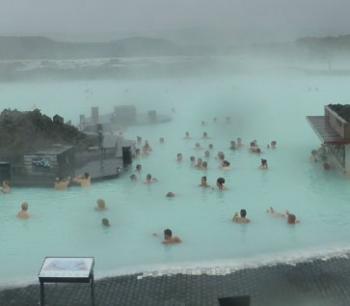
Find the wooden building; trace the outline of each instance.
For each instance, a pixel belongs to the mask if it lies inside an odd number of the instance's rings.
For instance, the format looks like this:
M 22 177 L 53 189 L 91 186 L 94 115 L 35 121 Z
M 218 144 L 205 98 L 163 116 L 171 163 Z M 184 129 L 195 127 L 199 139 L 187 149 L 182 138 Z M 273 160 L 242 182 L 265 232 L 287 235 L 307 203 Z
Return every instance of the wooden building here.
M 350 124 L 340 113 L 335 111 L 333 105 L 328 105 L 324 107 L 324 116 L 308 116 L 307 119 L 311 126 L 322 142 L 321 153 L 321 160 L 329 162 L 335 165 L 345 173 L 350 175 Z M 340 108 L 340 109 L 350 107 L 349 105 L 337 105 L 337 109 Z

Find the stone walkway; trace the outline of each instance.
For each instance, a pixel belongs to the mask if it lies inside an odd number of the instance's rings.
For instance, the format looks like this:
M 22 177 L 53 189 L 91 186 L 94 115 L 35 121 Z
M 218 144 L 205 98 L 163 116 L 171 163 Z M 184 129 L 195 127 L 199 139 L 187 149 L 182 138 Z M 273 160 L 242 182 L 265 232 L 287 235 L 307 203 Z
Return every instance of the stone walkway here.
M 318 260 L 311 262 L 300 263 L 294 266 L 286 265 L 281 265 L 242 270 L 225 276 L 191 275 L 183 275 L 142 278 L 138 280 L 136 275 L 111 278 L 104 279 L 96 282 L 96 306 L 209 306 L 218 306 L 217 297 L 240 295 L 251 295 L 251 306 L 350 306 L 350 259 L 344 258 L 336 258 L 325 261 Z M 46 285 L 46 306 L 81 306 L 90 305 L 90 293 L 88 284 L 71 284 L 67 285 Z M 22 288 L 8 289 L 0 291 L 0 306 L 28 306 L 39 305 L 39 286 L 33 285 Z

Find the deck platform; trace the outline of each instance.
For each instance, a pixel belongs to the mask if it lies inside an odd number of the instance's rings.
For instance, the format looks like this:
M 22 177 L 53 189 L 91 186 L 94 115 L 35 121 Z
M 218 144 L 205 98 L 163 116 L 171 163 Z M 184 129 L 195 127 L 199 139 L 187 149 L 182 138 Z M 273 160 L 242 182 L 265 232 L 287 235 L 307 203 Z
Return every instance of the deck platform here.
M 330 125 L 327 121 L 325 116 L 307 116 L 307 119 L 315 132 L 321 140 L 323 142 L 326 144 L 350 144 L 350 140 L 347 140 L 341 137 Z

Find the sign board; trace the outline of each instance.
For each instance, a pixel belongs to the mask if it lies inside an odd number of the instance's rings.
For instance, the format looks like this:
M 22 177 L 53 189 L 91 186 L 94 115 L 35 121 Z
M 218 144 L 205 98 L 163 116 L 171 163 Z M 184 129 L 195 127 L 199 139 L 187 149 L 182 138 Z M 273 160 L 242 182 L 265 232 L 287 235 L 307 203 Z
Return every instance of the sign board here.
M 90 257 L 45 257 L 43 264 L 39 273 L 39 279 L 42 278 L 88 278 L 93 268 L 94 262 L 94 258 Z

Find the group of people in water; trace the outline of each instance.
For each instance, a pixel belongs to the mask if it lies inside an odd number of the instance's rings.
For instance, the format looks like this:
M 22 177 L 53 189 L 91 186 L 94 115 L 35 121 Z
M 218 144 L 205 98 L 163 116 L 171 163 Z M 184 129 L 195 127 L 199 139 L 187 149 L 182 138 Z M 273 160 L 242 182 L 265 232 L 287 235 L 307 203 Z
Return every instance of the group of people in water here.
M 195 142 L 194 151 L 204 150 L 204 158 L 196 158 L 194 155 L 190 156 L 190 166 L 196 169 L 206 171 L 208 170 L 208 161 L 214 149 L 214 145 L 210 143 L 206 150 L 199 142 Z M 55 190 L 66 190 L 71 183 L 79 184 L 82 187 L 87 187 L 91 185 L 91 178 L 88 172 L 83 175 L 73 178 L 57 178 L 54 184 Z M 157 178 L 153 177 L 149 172 L 142 181 L 142 166 L 139 162 L 130 176 L 130 180 L 135 182 L 141 180 L 144 184 L 149 185 L 158 182 Z M 134 156 L 137 160 L 142 156 L 149 156 L 152 152 L 152 148 L 147 140 L 143 142 L 142 137 L 138 136 L 136 142 Z M 204 188 L 208 188 L 213 190 L 224 191 L 228 189 L 225 185 L 225 177 L 218 177 L 216 181 L 216 186 L 212 187 L 209 183 L 206 175 L 202 175 L 200 181 L 199 187 Z M 271 206 L 266 212 L 273 217 L 282 218 L 286 220 L 288 224 L 296 224 L 300 222 L 295 215 L 287 211 L 283 213 L 276 212 Z M 175 244 L 183 242 L 179 237 L 173 235 L 172 230 L 168 228 L 164 230 L 162 244 Z M 232 218 L 232 222 L 240 224 L 247 224 L 252 221 L 247 217 L 247 209 L 241 209 L 240 212 L 236 212 Z M 227 171 L 231 170 L 231 164 L 225 157 L 225 152 L 219 151 L 215 157 L 219 164 L 221 170 Z M 21 203 L 21 209 L 16 216 L 21 219 L 27 219 L 31 217 L 28 211 L 29 206 L 27 202 Z M 239 137 L 235 140 L 230 141 L 229 149 L 233 151 L 241 149 L 244 145 L 242 139 Z M 260 155 L 263 151 L 259 146 L 256 140 L 252 140 L 249 146 L 249 152 Z M 105 201 L 102 199 L 98 199 L 95 211 L 105 211 L 107 208 Z M 3 180 L 0 192 L 7 193 L 12 191 L 8 182 Z M 267 159 L 261 158 L 260 170 L 267 170 L 268 166 Z M 276 149 L 278 143 L 274 140 L 265 147 L 268 149 Z M 100 221 L 105 228 L 111 226 L 109 219 L 104 218 Z M 182 163 L 184 158 L 182 153 L 177 153 L 175 162 Z M 175 192 L 169 191 L 164 195 L 168 198 L 172 198 L 176 196 Z M 206 140 L 211 139 L 207 132 L 203 132 L 201 139 Z M 186 132 L 184 138 L 186 140 L 192 139 L 190 133 Z M 166 141 L 162 136 L 158 142 L 163 145 Z M 202 121 L 202 126 L 206 126 L 206 122 Z M 153 236 L 160 237 L 158 234 L 154 233 Z M 226 117 L 226 122 L 231 122 Z M 315 157 L 316 153 L 311 155 Z

